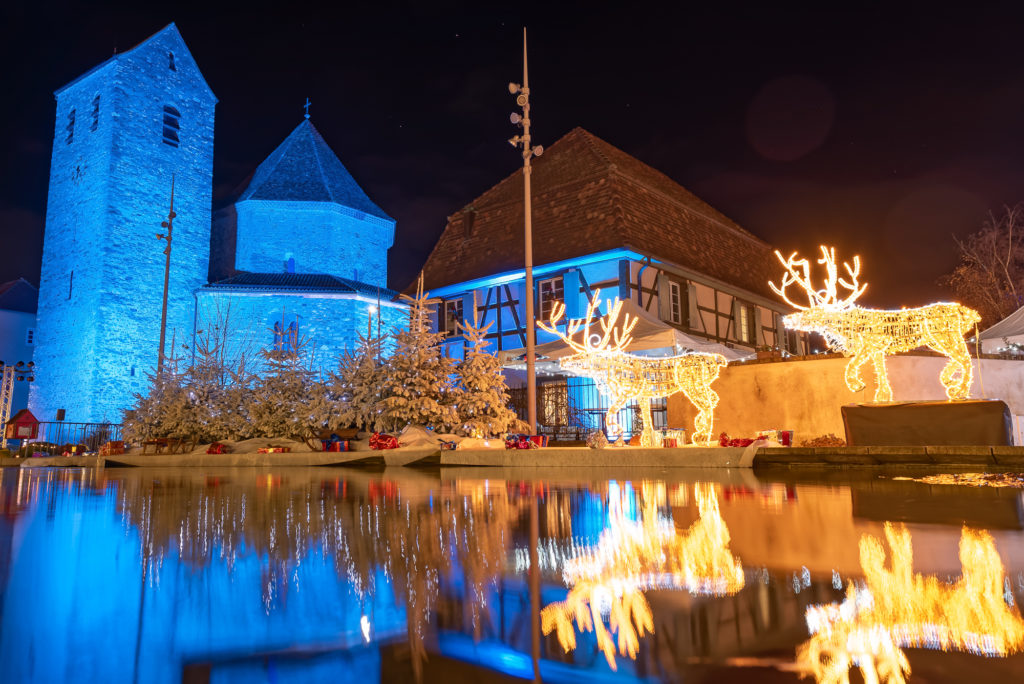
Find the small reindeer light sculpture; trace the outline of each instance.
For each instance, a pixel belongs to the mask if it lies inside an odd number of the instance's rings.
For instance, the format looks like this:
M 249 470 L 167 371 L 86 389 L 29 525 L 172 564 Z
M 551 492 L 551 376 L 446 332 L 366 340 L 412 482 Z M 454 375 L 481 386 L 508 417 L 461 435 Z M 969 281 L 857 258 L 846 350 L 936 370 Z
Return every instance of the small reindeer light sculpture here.
M 728 361 L 722 355 L 696 352 L 669 357 L 647 357 L 630 354 L 624 351 L 632 340 L 631 333 L 638 321 L 626 314 L 620 327 L 617 323 L 624 304 L 617 298 L 612 301 L 607 315 L 600 319 L 601 332 L 591 333 L 592 318 L 599 305 L 600 290 L 595 290 L 585 317 L 568 321 L 564 333 L 557 328 L 565 313 L 564 305 L 556 302 L 548 325 L 538 320 L 538 326 L 563 340 L 576 353 L 560 360 L 561 368 L 593 379 L 610 400 L 606 421 L 609 438 L 615 440 L 624 432 L 618 422 L 617 412 L 634 399 L 640 404 L 643 423 L 641 446 L 654 446 L 654 432 L 651 419 L 650 400 L 682 392 L 698 410 L 694 426 L 693 443 L 708 443 L 713 437 L 713 412 L 720 398 L 710 387 Z M 576 341 L 573 337 L 582 330 L 582 340 Z
M 776 249 L 776 255 L 787 271 L 779 287 L 769 281 L 771 289 L 799 312 L 783 317 L 787 328 L 821 334 L 832 349 L 851 357 L 845 372 L 846 384 L 851 391 L 860 391 L 866 386 L 860 375 L 862 366 L 870 360 L 875 370 L 877 385 L 874 397 L 875 402 L 891 402 L 893 397 L 885 364 L 885 356 L 927 346 L 950 359 L 939 376 L 950 401 L 969 397 L 973 368 L 964 336 L 981 318 L 976 311 L 956 303 L 938 303 L 913 309 L 883 310 L 864 309 L 853 304 L 868 286 L 858 284 L 860 265 L 859 257 L 854 257 L 852 266 L 844 261 L 845 277 L 840 275 L 835 260 L 835 249 L 820 246 L 822 257 L 816 262 L 825 266 L 827 277 L 821 290 L 813 287 L 808 259 L 798 259 L 795 252 L 787 259 Z M 799 285 L 807 294 L 810 306 L 797 305 L 786 294 L 786 288 L 793 284 Z M 838 296 L 839 285 L 850 292 L 844 299 Z

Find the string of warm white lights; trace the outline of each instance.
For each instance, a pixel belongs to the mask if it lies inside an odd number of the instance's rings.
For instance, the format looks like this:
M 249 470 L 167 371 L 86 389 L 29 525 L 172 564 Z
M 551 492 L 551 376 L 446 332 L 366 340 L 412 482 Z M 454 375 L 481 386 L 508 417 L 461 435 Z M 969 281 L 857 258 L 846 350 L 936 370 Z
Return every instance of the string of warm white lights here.
M 640 404 L 642 419 L 641 446 L 651 446 L 656 443 L 650 407 L 650 400 L 682 392 L 698 410 L 694 423 L 693 443 L 710 443 L 713 438 L 713 416 L 720 397 L 710 387 L 728 361 L 719 354 L 694 352 L 668 357 L 647 357 L 630 354 L 624 351 L 632 340 L 631 333 L 639 320 L 626 314 L 620 327 L 617 323 L 623 304 L 617 297 L 609 305 L 608 314 L 600 318 L 601 332 L 591 334 L 591 324 L 600 302 L 600 289 L 594 292 L 584 318 L 568 320 L 564 333 L 557 328 L 565 313 L 564 305 L 556 301 L 548 325 L 538 320 L 538 326 L 563 340 L 576 353 L 560 360 L 560 368 L 595 380 L 595 384 L 610 398 L 606 421 L 609 438 L 615 440 L 624 432 L 618 422 L 618 411 L 634 400 Z M 581 342 L 573 337 L 582 331 Z
M 774 252 L 787 271 L 779 287 L 769 281 L 771 289 L 799 312 L 783 317 L 786 328 L 821 334 L 831 349 L 852 357 L 846 367 L 845 380 L 850 391 L 856 392 L 865 388 L 860 369 L 869 361 L 873 364 L 877 382 L 874 398 L 876 402 L 892 402 L 893 395 L 885 363 L 886 356 L 927 346 L 949 359 L 939 377 L 950 400 L 966 399 L 970 392 L 973 370 L 965 336 L 981 318 L 976 311 L 956 303 L 937 303 L 918 308 L 893 310 L 864 309 L 853 304 L 868 286 L 859 284 L 860 259 L 855 256 L 852 265 L 843 263 L 848 278 L 839 276 L 834 249 L 820 246 L 822 257 L 816 262 L 825 266 L 827 277 L 820 291 L 812 283 L 808 259 L 797 259 L 795 252 L 786 260 L 779 251 Z M 789 298 L 784 290 L 791 284 L 801 286 L 808 296 L 810 306 L 798 305 Z M 849 296 L 839 299 L 838 285 L 850 291 Z

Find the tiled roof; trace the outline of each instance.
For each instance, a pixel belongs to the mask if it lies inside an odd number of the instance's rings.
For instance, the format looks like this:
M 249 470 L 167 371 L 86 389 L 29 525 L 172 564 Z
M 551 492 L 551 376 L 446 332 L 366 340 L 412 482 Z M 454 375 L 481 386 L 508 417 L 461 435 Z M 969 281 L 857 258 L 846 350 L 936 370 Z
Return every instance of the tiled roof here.
M 333 202 L 385 220 L 391 220 L 381 209 L 372 202 L 352 177 L 309 120 L 303 120 L 257 169 L 238 200 L 267 200 Z
M 284 291 L 346 293 L 362 295 L 388 301 L 395 299 L 399 293 L 387 288 L 383 288 L 353 280 L 325 274 L 293 273 L 255 273 L 241 272 L 231 277 L 206 285 L 207 289 Z
M 38 289 L 25 279 L 21 278 L 0 284 L 0 309 L 30 313 L 36 313 L 37 309 Z
M 623 247 L 684 267 L 766 297 L 773 297 L 767 283 L 776 273 L 772 246 L 748 232 L 665 175 L 580 128 L 576 128 L 546 149 L 543 156 L 534 160 L 531 179 L 534 264 L 539 265 Z M 518 170 L 449 218 L 447 225 L 424 267 L 425 286 L 430 289 L 523 268 L 523 173 Z

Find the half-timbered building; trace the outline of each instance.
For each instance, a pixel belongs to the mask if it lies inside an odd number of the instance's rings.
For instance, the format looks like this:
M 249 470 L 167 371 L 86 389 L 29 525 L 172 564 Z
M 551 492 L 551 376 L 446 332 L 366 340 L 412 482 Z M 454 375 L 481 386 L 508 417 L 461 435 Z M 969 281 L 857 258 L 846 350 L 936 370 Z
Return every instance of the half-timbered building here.
M 734 358 L 762 348 L 802 354 L 804 341 L 786 332 L 781 319 L 787 310 L 767 285 L 778 272 L 772 246 L 743 228 L 662 173 L 578 127 L 550 146 L 532 165 L 532 227 L 536 318 L 547 321 L 556 302 L 564 302 L 567 318 L 583 316 L 594 293 L 629 301 L 646 319 L 677 333 L 671 348 L 644 352 L 668 355 L 686 348 L 705 349 L 716 344 Z M 423 268 L 425 287 L 438 299 L 437 329 L 449 333 L 451 352 L 458 357 L 463 343 L 456 323 L 471 317 L 474 306 L 482 324 L 490 323 L 491 350 L 513 358 L 525 346 L 524 275 L 524 195 L 522 171 L 515 172 L 448 218 L 447 226 Z M 552 340 L 551 335 L 538 330 L 538 345 Z M 566 379 L 550 378 L 556 386 Z

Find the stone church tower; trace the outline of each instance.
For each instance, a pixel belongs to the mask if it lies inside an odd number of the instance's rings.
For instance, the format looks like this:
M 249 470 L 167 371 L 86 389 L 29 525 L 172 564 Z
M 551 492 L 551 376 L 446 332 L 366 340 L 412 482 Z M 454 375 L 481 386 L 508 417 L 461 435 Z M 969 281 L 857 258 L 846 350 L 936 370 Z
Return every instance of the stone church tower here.
M 168 303 L 167 348 L 192 338 L 195 290 L 205 284 L 209 260 L 215 98 L 174 24 L 169 25 L 131 50 L 116 55 L 55 92 L 57 104 L 48 198 L 34 360 L 37 367 L 29 408 L 41 421 L 120 422 L 122 408 L 132 404 L 131 393 L 144 391 L 157 362 L 164 274 L 164 242 L 156 239 L 170 207 L 172 175 L 175 179 L 174 224 Z

